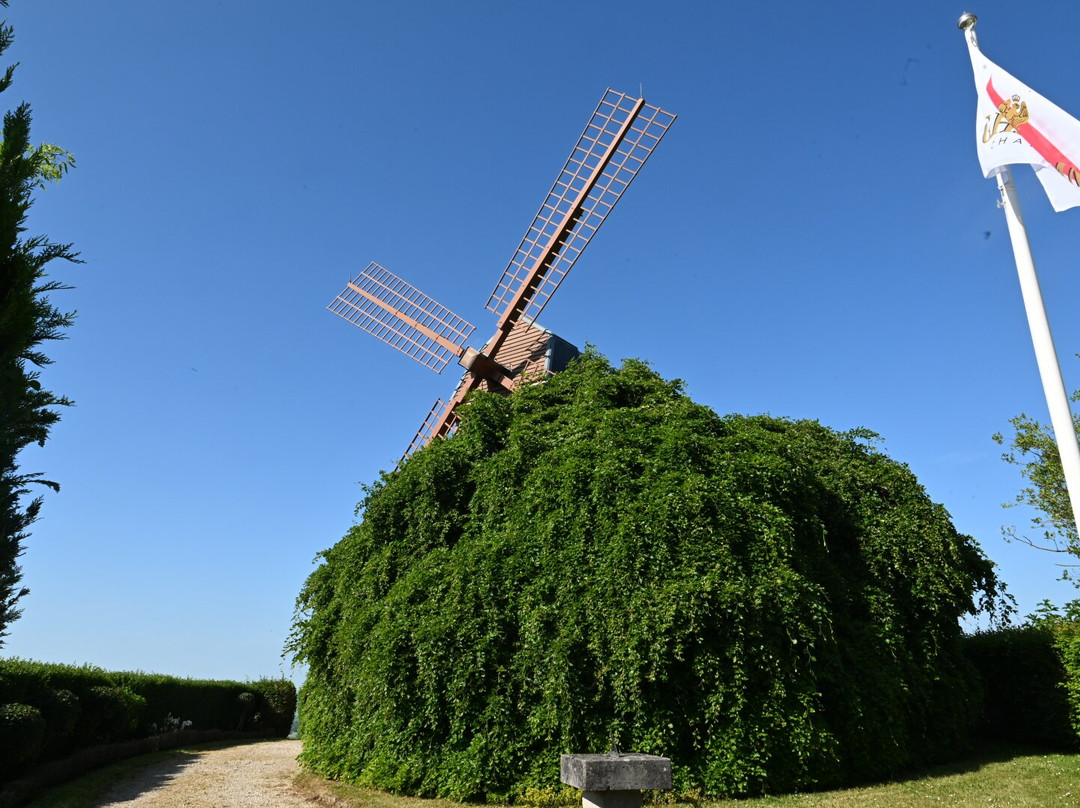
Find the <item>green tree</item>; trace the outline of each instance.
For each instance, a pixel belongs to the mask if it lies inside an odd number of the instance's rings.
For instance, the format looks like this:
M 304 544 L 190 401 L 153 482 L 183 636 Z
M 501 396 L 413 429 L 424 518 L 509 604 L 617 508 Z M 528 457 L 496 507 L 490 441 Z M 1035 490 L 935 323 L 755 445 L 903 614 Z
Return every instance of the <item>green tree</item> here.
M 959 616 L 996 605 L 1000 592 L 994 569 L 971 538 L 957 533 L 943 507 L 932 502 L 909 469 L 883 454 L 869 431 L 835 432 L 813 421 L 715 414 L 636 360 L 617 368 L 589 352 L 543 384 L 523 386 L 508 398 L 482 392 L 468 399 L 457 435 L 430 445 L 367 490 L 360 522 L 326 553 L 300 593 L 290 649 L 310 667 L 299 706 L 304 763 L 322 774 L 416 794 L 467 798 L 502 797 L 558 782 L 559 753 L 606 751 L 615 739 L 623 749 L 671 756 L 677 787 L 727 795 L 816 788 L 883 776 L 953 754 L 962 747 L 979 703 L 974 673 L 960 652 Z
M 1011 419 L 1012 434 L 1007 436 L 997 432 L 992 438 L 1007 449 L 1001 456 L 1006 462 L 1019 467 L 1021 476 L 1030 483 L 1021 489 L 1012 503 L 1006 503 L 1005 507 L 1027 506 L 1035 510 L 1035 514 L 1030 520 L 1031 526 L 1038 535 L 1034 537 L 1023 534 L 1014 526 L 1003 526 L 1004 537 L 1009 541 L 1018 541 L 1038 549 L 1073 556 L 1080 561 L 1080 539 L 1074 519 L 1059 452 L 1052 428 L 1022 413 Z M 1063 578 L 1072 578 L 1080 587 L 1080 581 L 1069 575 L 1068 569 L 1080 564 L 1061 564 L 1065 569 Z M 1080 439 L 1080 417 L 1073 411 L 1074 424 L 1078 439 Z M 1073 403 L 1080 402 L 1080 389 L 1071 396 Z
M 46 268 L 54 259 L 78 260 L 69 244 L 56 244 L 41 236 L 26 236 L 26 222 L 34 191 L 61 177 L 73 163 L 69 153 L 51 144 L 32 145 L 30 139 L 31 109 L 25 102 L 3 116 L 3 140 L 0 144 L 0 645 L 10 623 L 19 617 L 18 601 L 29 591 L 20 585 L 22 576 L 18 562 L 29 527 L 37 517 L 42 503 L 41 497 L 28 498 L 35 484 L 58 490 L 59 486 L 38 473 L 19 470 L 17 463 L 20 450 L 33 443 L 44 445 L 51 427 L 60 419 L 56 408 L 72 402 L 43 388 L 39 370 L 52 361 L 40 350 L 44 342 L 63 338 L 65 329 L 72 324 L 73 314 L 60 312 L 50 301 L 48 294 L 67 287 L 46 277 Z M 13 29 L 5 22 L 0 25 L 0 55 L 13 42 Z M 11 65 L 0 78 L 0 93 L 10 87 L 15 67 Z

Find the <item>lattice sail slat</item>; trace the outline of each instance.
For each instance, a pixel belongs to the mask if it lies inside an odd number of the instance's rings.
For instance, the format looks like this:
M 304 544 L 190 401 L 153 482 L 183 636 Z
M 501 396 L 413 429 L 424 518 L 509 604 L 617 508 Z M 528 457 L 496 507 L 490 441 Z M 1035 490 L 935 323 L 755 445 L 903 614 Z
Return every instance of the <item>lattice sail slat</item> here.
M 643 101 L 608 89 L 485 306 L 500 317 L 500 325 L 523 317 L 534 320 L 675 119 L 674 115 Z
M 424 446 L 435 437 L 435 429 L 442 419 L 446 409 L 451 406 L 451 402 L 445 402 L 439 397 L 434 404 L 399 462 L 399 466 L 413 453 Z M 447 435 L 453 434 L 456 430 L 458 421 L 455 413 L 449 418 Z
M 373 261 L 326 308 L 438 373 L 453 359 L 462 354 L 465 342 L 475 329 L 473 325 Z

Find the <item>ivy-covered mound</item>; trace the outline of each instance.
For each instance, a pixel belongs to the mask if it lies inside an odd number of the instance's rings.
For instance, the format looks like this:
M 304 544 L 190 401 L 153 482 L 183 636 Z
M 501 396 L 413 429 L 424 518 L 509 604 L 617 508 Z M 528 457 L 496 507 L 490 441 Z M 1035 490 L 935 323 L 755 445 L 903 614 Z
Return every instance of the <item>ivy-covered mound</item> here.
M 623 749 L 668 755 L 674 760 L 676 786 L 720 795 L 831 786 L 885 775 L 947 755 L 962 745 L 978 705 L 972 670 L 958 653 L 958 616 L 994 603 L 998 585 L 991 565 L 971 539 L 956 532 L 943 506 L 932 503 L 909 469 L 876 450 L 869 432 L 836 433 L 812 421 L 717 415 L 635 360 L 617 368 L 590 352 L 553 379 L 505 398 L 481 394 L 471 399 L 456 437 L 430 445 L 369 489 L 358 511 L 364 516 L 324 557 L 300 594 L 291 648 L 311 668 L 301 694 L 302 761 L 319 773 L 401 792 L 480 799 L 558 783 L 559 753 L 607 751 L 615 738 Z

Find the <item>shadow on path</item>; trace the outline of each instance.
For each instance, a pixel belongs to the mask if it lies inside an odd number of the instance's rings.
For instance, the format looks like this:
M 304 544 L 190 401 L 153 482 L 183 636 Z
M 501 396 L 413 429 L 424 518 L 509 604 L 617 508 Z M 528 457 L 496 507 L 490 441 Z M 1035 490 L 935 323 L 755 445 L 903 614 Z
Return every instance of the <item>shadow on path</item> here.
M 173 750 L 167 759 L 148 762 L 132 769 L 92 803 L 93 808 L 103 808 L 103 806 L 119 806 L 127 802 L 131 802 L 146 794 L 168 785 L 187 769 L 196 763 L 203 752 L 190 750 Z

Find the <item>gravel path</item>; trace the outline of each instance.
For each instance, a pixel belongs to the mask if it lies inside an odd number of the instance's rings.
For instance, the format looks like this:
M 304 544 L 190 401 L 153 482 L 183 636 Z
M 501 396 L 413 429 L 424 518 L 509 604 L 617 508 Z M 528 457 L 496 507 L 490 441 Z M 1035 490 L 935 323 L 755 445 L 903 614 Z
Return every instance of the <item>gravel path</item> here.
M 222 749 L 186 753 L 138 771 L 119 783 L 97 804 L 96 808 L 309 808 L 312 804 L 294 792 L 291 783 L 293 775 L 298 771 L 296 759 L 301 750 L 301 741 L 285 740 L 238 745 Z

